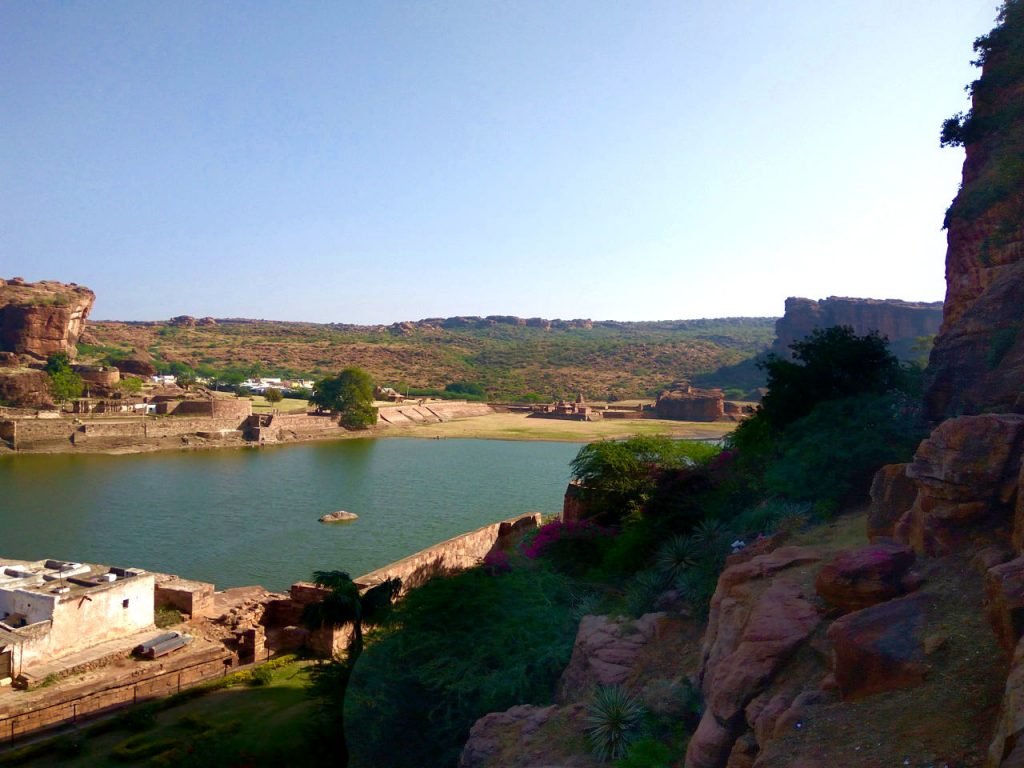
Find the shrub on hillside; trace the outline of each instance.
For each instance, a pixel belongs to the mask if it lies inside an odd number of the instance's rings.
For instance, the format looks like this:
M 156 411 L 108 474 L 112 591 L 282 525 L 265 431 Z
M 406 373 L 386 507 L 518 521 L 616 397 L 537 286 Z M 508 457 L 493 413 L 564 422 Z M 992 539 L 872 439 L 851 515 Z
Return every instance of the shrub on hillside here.
M 831 511 L 842 504 L 866 499 L 872 476 L 882 465 L 908 460 L 925 433 L 918 406 L 897 393 L 881 395 L 865 395 L 822 403 L 809 415 L 792 425 L 781 439 L 777 456 L 769 465 L 765 474 L 765 484 L 769 491 L 788 498 L 814 502 L 820 511 Z
M 543 557 L 550 566 L 562 572 L 580 576 L 588 569 L 597 565 L 602 559 L 603 545 L 612 534 L 610 530 L 589 522 L 566 522 L 559 519 L 541 526 L 532 537 L 523 542 L 522 554 L 528 559 L 533 560 Z
M 454 765 L 474 721 L 488 712 L 504 710 L 516 704 L 549 702 L 556 682 L 569 659 L 576 629 L 571 610 L 573 596 L 567 579 L 535 565 L 492 576 L 479 568 L 448 578 L 436 579 L 409 593 L 395 608 L 388 627 L 378 631 L 364 652 L 351 680 L 345 709 L 346 727 L 359 738 L 352 738 L 352 766 L 418 767 L 426 765 Z
M 674 440 L 665 436 L 636 436 L 623 441 L 603 440 L 585 445 L 570 464 L 572 479 L 581 485 L 581 498 L 589 509 L 597 516 L 613 521 L 639 513 L 655 491 L 661 474 L 667 471 L 704 466 L 711 462 L 720 451 L 718 447 L 705 442 Z

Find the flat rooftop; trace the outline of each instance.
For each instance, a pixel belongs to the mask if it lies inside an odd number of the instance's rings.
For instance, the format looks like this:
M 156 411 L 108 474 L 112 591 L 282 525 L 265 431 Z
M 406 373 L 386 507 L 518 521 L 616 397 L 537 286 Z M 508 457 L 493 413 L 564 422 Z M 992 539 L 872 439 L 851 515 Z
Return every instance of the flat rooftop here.
M 101 587 L 147 573 L 141 568 L 121 568 L 104 565 L 52 559 L 36 560 L 20 560 L 0 556 L 0 591 L 22 590 L 50 594 L 62 595 Z

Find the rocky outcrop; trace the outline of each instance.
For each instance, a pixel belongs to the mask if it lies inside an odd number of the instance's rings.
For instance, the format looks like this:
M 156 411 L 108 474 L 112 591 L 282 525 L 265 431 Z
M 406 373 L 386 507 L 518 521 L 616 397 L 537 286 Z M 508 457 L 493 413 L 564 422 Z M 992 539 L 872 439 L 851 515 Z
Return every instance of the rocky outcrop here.
M 658 395 L 654 408 L 657 417 L 663 419 L 705 422 L 717 421 L 725 418 L 724 395 L 721 389 L 698 389 L 688 385 L 681 385 L 662 392 Z
M 748 706 L 768 688 L 779 672 L 819 625 L 821 617 L 812 592 L 804 587 L 798 570 L 821 560 L 821 553 L 810 548 L 785 547 L 727 568 L 721 575 L 713 599 L 703 646 L 700 685 L 705 698 L 706 709 L 688 747 L 685 762 L 686 768 L 719 768 L 725 765 L 740 736 L 756 726 L 758 712 L 748 713 Z
M 95 299 L 94 293 L 85 287 L 48 281 L 29 283 L 17 278 L 0 281 L 0 349 L 43 361 L 54 353 L 63 352 L 74 358 L 76 352 L 76 344 Z
M 891 543 L 870 545 L 841 553 L 826 564 L 818 573 L 816 580 L 816 590 L 829 606 L 842 612 L 857 611 L 905 594 L 916 585 L 909 571 L 915 560 L 915 552 L 905 545 Z
M 933 555 L 951 552 L 965 544 L 980 526 L 1010 526 L 1018 500 L 1018 488 L 1024 437 L 1024 415 L 1006 414 L 987 414 L 946 420 L 922 442 L 906 472 L 918 489 L 915 501 L 896 527 L 896 538 L 911 545 L 920 553 Z
M 997 726 L 988 751 L 989 766 L 998 766 L 1002 768 L 1017 768 L 1024 764 L 1024 642 L 1019 642 L 1015 649 L 1011 668 L 1007 678 Z
M 503 712 L 491 713 L 478 720 L 472 727 L 458 763 L 459 768 L 597 768 L 602 764 L 582 749 L 586 714 L 585 706 L 579 703 L 563 707 L 520 705 Z M 570 743 L 566 743 L 565 733 L 577 735 Z
M 932 352 L 929 367 L 931 379 L 927 397 L 929 411 L 934 418 L 994 409 L 1009 410 L 1018 402 L 1024 377 L 1024 322 L 1020 309 L 1024 304 L 1024 218 L 1021 214 L 1024 197 L 1024 169 L 1020 162 L 1020 148 L 1024 142 L 1024 114 L 1019 107 L 1024 94 L 1021 42 L 1024 37 L 1024 6 L 1007 2 L 1002 24 L 976 44 L 983 67 L 980 79 L 971 86 L 973 104 L 970 116 L 947 122 L 943 138 L 948 144 L 962 144 L 966 150 L 961 187 L 947 213 L 946 294 L 943 323 Z
M 41 370 L 26 369 L 6 370 L 0 371 L 0 403 L 7 403 L 30 407 L 52 404 L 52 399 L 49 393 L 49 377 Z
M 997 639 L 1008 655 L 1013 653 L 1024 633 L 1024 557 L 996 565 L 987 570 L 985 581 L 985 613 Z
M 322 515 L 318 518 L 318 522 L 325 523 L 347 522 L 357 520 L 359 515 L 343 510 L 333 512 Z
M 923 634 L 928 596 L 919 594 L 882 603 L 847 615 L 835 621 L 828 629 L 827 636 L 833 646 L 835 679 L 843 699 L 858 698 L 876 693 L 919 685 L 925 678 L 929 669 L 926 659 Z
M 599 615 L 584 616 L 580 623 L 571 659 L 559 682 L 556 700 L 562 703 L 583 700 L 598 686 L 621 685 L 627 680 L 641 650 L 657 633 L 659 624 L 665 617 L 663 613 L 647 614 L 635 621 Z
M 805 298 L 791 297 L 786 299 L 784 316 L 776 322 L 776 340 L 771 350 L 777 355 L 788 359 L 791 355 L 790 345 L 805 338 L 815 329 L 841 325 L 850 326 L 859 336 L 875 331 L 889 339 L 895 353 L 903 357 L 909 357 L 911 345 L 920 338 L 932 336 L 938 332 L 942 317 L 942 302 L 912 302 L 890 299 L 886 300 L 834 297 L 817 301 Z
M 881 467 L 873 479 L 870 491 L 871 502 L 868 513 L 867 524 L 869 541 L 890 538 L 894 535 L 896 525 L 900 519 L 912 506 L 917 494 L 917 486 L 906 474 L 908 464 L 894 464 Z

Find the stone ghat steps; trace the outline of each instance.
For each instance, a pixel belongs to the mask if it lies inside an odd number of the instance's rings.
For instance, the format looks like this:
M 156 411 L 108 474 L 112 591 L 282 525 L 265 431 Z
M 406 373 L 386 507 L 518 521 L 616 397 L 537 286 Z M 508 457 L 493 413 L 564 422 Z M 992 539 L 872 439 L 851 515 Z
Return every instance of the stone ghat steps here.
M 457 419 L 486 415 L 494 412 L 490 406 L 482 403 L 452 402 L 454 403 L 434 403 L 411 406 L 401 406 L 381 408 L 379 412 L 379 420 L 385 423 L 398 426 L 406 426 L 414 424 L 441 423 Z

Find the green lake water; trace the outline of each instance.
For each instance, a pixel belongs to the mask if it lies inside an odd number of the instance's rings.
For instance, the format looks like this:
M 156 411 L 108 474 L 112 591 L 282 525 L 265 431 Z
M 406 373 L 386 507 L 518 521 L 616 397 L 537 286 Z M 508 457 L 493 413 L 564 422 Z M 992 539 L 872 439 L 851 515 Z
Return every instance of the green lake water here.
M 559 512 L 572 460 L 579 444 L 474 440 L 361 439 L 250 449 L 128 455 L 11 455 L 0 458 L 0 558 L 37 559 L 46 557 L 144 568 L 216 583 L 218 588 L 256 584 L 279 590 L 319 569 L 343 569 L 357 576 L 465 531 L 528 511 Z M 325 525 L 316 520 L 323 513 L 345 509 L 361 516 L 354 523 Z

